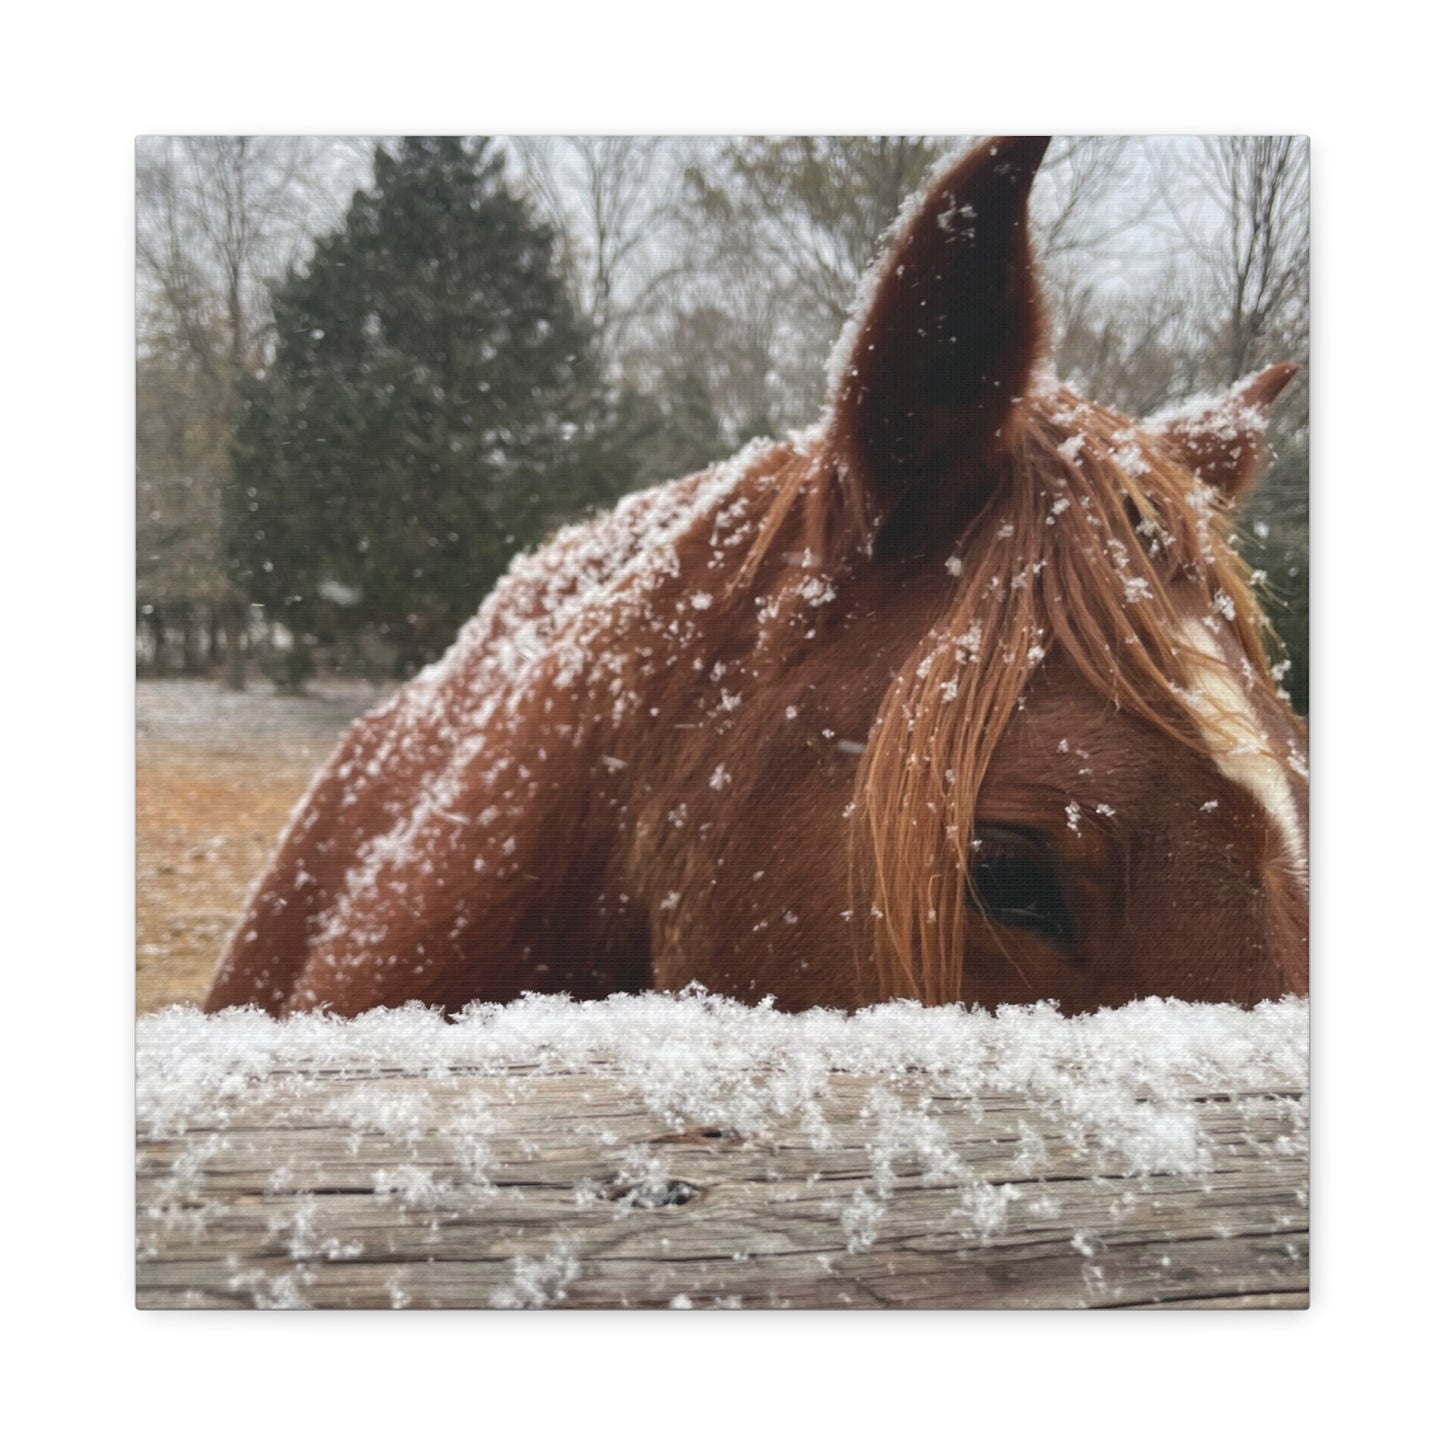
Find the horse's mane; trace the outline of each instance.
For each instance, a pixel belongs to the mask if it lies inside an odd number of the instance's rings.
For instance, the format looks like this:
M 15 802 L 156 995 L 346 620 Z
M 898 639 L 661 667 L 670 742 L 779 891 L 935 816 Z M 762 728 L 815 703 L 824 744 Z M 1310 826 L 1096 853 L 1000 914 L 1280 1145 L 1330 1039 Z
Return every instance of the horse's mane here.
M 1062 390 L 1029 396 L 1017 410 L 1012 437 L 995 463 L 999 479 L 954 546 L 937 559 L 958 582 L 932 628 L 920 639 L 882 702 L 858 770 L 851 813 L 854 905 L 871 915 L 882 994 L 938 1003 L 962 996 L 969 914 L 965 894 L 977 802 L 986 770 L 1037 666 L 1056 648 L 1101 698 L 1203 756 L 1222 745 L 1219 712 L 1200 696 L 1199 679 L 1221 661 L 1186 640 L 1185 619 L 1202 618 L 1210 632 L 1235 639 L 1251 687 L 1269 687 L 1268 629 L 1244 564 L 1228 542 L 1229 502 L 1172 454 L 1159 434 Z M 792 526 L 800 527 L 810 568 L 832 580 L 845 576 L 861 545 L 850 535 L 846 472 L 831 463 L 826 436 L 812 457 L 785 468 L 738 582 L 746 585 Z

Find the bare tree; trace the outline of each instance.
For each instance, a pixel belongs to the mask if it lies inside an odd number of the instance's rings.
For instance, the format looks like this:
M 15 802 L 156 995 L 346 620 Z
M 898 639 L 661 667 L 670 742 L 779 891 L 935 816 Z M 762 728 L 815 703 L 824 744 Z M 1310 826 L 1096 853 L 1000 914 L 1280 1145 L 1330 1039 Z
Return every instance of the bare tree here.
M 1215 327 L 1217 381 L 1232 382 L 1274 359 L 1307 361 L 1310 251 L 1308 139 L 1298 136 L 1226 136 L 1204 138 L 1171 174 L 1165 189 L 1183 244 L 1192 252 L 1205 285 L 1207 314 Z
M 902 136 L 744 138 L 728 142 L 706 172 L 696 168 L 688 175 L 690 205 L 709 233 L 728 232 L 734 247 L 745 242 L 758 269 L 755 284 L 767 278 L 787 289 L 801 306 L 824 318 L 835 331 L 843 323 L 854 301 L 858 281 L 877 252 L 879 240 L 935 162 L 952 147 L 947 139 Z
M 1147 415 L 1200 389 L 1206 357 L 1198 343 L 1196 300 L 1173 273 L 1166 273 L 1144 289 L 1122 292 L 1102 285 L 1085 272 L 1063 291 L 1055 305 L 1055 363 L 1058 373 L 1071 388 L 1132 415 Z
M 142 137 L 137 146 L 137 307 L 138 341 L 137 515 L 138 591 L 163 665 L 167 633 L 165 614 L 179 618 L 188 665 L 197 663 L 196 629 L 219 617 L 227 637 L 228 683 L 243 685 L 241 647 L 244 601 L 227 583 L 220 545 L 220 494 L 228 479 L 233 389 L 240 372 L 262 363 L 270 321 L 266 282 L 299 258 L 311 234 L 335 212 L 365 163 L 361 143 L 307 137 Z
M 1196 388 L 1202 348 L 1191 345 L 1195 315 L 1187 284 L 1174 257 L 1177 247 L 1157 168 L 1148 162 L 1152 143 L 1142 139 L 1085 136 L 1055 138 L 1031 199 L 1036 252 L 1042 264 L 1054 331 L 1054 357 L 1060 376 L 1090 395 L 1140 416 Z
M 616 358 L 627 349 L 629 331 L 644 315 L 658 288 L 664 284 L 677 265 L 677 249 L 669 246 L 681 182 L 690 147 L 685 140 L 648 136 L 518 138 L 514 143 L 529 187 L 557 236 L 557 259 L 578 306 L 589 322 L 606 356 Z
M 1130 144 L 1118 157 L 1119 171 L 1107 189 L 1125 197 L 1122 214 L 1118 200 L 1099 195 L 1086 163 L 1077 190 L 1086 201 L 1081 228 L 1071 206 L 1058 210 L 1064 234 L 1049 237 L 1060 371 L 1079 379 L 1099 397 L 1141 414 L 1195 392 L 1227 385 L 1275 360 L 1308 361 L 1308 157 L 1305 142 L 1290 137 L 1220 137 Z M 1307 387 L 1295 386 L 1276 410 L 1276 434 L 1296 431 L 1307 417 Z
M 230 370 L 253 363 L 259 356 L 269 315 L 265 283 L 300 257 L 311 235 L 335 212 L 347 171 L 359 172 L 362 143 L 302 137 L 142 137 L 137 146 L 137 263 L 142 334 L 165 338 L 184 351 L 220 389 L 226 389 Z
M 1158 181 L 1143 159 L 1148 142 L 1126 137 L 1060 136 L 1052 141 L 1030 202 L 1035 251 L 1056 281 L 1064 272 L 1096 273 L 1103 267 L 1138 264 L 1141 247 L 1153 251 L 1156 245 L 1151 235 L 1160 207 Z
M 875 253 L 880 236 L 949 142 L 920 137 L 744 137 L 705 143 L 688 169 L 676 227 L 681 260 L 660 291 L 655 339 L 676 349 L 669 365 L 706 378 L 718 412 L 734 436 L 776 430 L 810 421 L 821 403 L 824 360 L 856 297 L 859 280 Z
M 1196 353 L 1207 358 L 1201 389 L 1229 384 L 1272 362 L 1288 360 L 1304 365 L 1307 374 L 1286 391 L 1271 415 L 1271 443 L 1276 459 L 1242 508 L 1237 524 L 1249 554 L 1267 578 L 1263 594 L 1274 625 L 1284 641 L 1292 670 L 1286 678 L 1297 709 L 1308 708 L 1309 396 L 1309 158 L 1306 138 L 1282 136 L 1207 137 L 1160 157 L 1159 168 L 1180 255 L 1188 260 L 1193 293 L 1201 298 L 1195 315 Z
M 1249 137 L 1229 139 L 1216 151 L 1216 173 L 1230 197 L 1229 360 L 1234 377 L 1245 375 L 1267 359 L 1261 348 L 1268 343 L 1289 350 L 1301 349 L 1307 337 L 1310 247 L 1308 200 L 1308 141 L 1298 137 Z

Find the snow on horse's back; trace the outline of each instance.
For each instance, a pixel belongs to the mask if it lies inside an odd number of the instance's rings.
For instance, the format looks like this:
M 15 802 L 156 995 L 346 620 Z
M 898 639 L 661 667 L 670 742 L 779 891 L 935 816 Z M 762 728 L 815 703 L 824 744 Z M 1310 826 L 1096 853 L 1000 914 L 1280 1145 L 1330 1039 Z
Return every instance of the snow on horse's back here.
M 1248 574 L 1227 541 L 1229 508 L 1254 477 L 1268 407 L 1295 369 L 1277 365 L 1213 400 L 1140 424 L 1041 380 L 1044 325 L 1025 216 L 1043 141 L 1020 137 L 984 144 L 941 172 L 896 230 L 832 359 L 828 408 L 817 428 L 648 492 L 520 557 L 445 658 L 351 728 L 302 801 L 220 964 L 206 1005 L 357 1012 L 414 999 L 450 1007 L 547 990 L 583 997 L 693 983 L 748 1001 L 855 1007 L 895 997 L 994 1004 L 1054 999 L 1074 1011 L 1151 995 L 1245 1003 L 1307 990 L 1306 797 L 1302 729 L 1272 684 Z

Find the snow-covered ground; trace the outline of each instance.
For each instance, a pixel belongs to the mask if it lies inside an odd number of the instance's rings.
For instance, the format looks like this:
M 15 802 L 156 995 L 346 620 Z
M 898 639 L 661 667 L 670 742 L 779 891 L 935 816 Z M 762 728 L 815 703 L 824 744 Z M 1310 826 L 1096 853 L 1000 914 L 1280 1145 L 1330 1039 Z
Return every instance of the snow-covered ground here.
M 318 678 L 304 697 L 279 695 L 267 681 L 257 679 L 245 693 L 229 692 L 215 679 L 142 679 L 135 684 L 137 1013 L 202 998 L 224 941 L 239 917 L 251 887 L 268 860 L 282 826 L 318 768 L 332 752 L 345 725 L 384 696 L 387 690 L 354 679 Z
M 368 683 L 357 678 L 326 678 L 313 681 L 303 696 L 280 694 L 267 680 L 253 680 L 245 692 L 231 692 L 213 679 L 138 679 L 135 688 L 135 719 L 138 745 L 161 747 L 179 744 L 252 749 L 259 737 L 305 749 L 305 755 L 320 762 L 346 724 L 387 696 L 394 686 Z

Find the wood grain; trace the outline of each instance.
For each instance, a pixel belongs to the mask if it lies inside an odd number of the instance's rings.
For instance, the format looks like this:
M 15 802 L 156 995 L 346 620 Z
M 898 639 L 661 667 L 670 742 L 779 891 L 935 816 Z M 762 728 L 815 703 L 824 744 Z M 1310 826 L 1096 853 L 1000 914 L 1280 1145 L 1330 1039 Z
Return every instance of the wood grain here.
M 748 1139 L 706 1122 L 662 1128 L 629 1083 L 601 1064 L 585 1073 L 551 1073 L 523 1066 L 502 1074 L 411 1076 L 398 1070 L 284 1069 L 199 1119 L 137 1138 L 137 1303 L 141 1308 L 297 1305 L 346 1308 L 555 1306 L 572 1307 L 980 1308 L 1303 1307 L 1308 1301 L 1308 1177 L 1303 1100 L 1298 1088 L 1190 1092 L 1208 1168 L 1196 1172 L 1125 1175 L 1109 1142 L 1039 1102 L 1014 1096 L 952 1097 L 930 1080 L 835 1075 L 820 1107 Z

